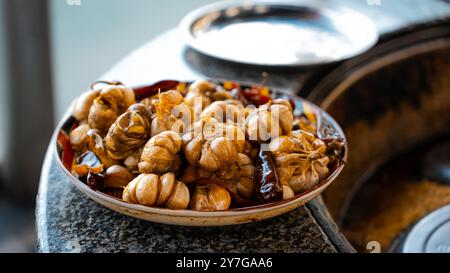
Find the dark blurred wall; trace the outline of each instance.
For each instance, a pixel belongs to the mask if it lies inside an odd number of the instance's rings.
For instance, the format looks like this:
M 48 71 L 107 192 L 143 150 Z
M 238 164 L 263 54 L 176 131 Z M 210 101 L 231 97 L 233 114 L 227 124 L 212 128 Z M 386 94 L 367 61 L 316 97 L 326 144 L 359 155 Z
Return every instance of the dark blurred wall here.
M 6 82 L 7 78 L 5 74 L 7 65 L 6 67 L 5 40 L 5 27 L 3 23 L 4 22 L 0 22 L 0 187 L 1 183 L 3 170 L 3 164 L 5 156 L 5 133 L 7 125 L 6 124 L 7 121 L 6 116 L 6 99 L 7 101 L 6 92 Z M 0 14 L 4 14 L 4 4 L 5 0 L 0 0 Z
M 48 19 L 47 0 L 5 0 L 2 19 L 6 28 L 5 43 L 7 56 L 6 60 L 7 66 L 6 74 L 8 78 L 7 93 L 8 98 L 6 102 L 8 126 L 6 132 L 6 156 L 3 168 L 4 172 L 3 187 L 8 194 L 33 203 L 39 182 L 40 170 L 45 151 L 53 128 L 53 107 L 48 29 Z

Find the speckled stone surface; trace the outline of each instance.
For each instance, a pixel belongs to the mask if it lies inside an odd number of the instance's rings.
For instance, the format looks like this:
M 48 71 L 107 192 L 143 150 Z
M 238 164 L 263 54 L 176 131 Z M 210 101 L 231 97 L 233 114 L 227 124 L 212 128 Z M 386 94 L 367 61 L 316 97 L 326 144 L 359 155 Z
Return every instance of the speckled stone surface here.
M 147 222 L 119 214 L 101 206 L 84 196 L 78 189 L 71 185 L 64 174 L 55 163 L 51 153 L 48 153 L 43 172 L 43 178 L 47 177 L 46 181 L 41 181 L 37 212 L 38 250 L 43 252 L 194 252 L 337 252 L 307 209 L 303 207 L 285 215 L 260 222 L 236 226 L 205 228 L 172 226 Z

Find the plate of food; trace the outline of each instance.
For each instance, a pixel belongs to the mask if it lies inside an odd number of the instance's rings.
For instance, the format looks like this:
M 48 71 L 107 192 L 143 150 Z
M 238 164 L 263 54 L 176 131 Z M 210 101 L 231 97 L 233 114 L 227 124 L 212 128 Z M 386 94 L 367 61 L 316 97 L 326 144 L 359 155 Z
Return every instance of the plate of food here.
M 71 111 L 63 118 L 54 133 L 53 144 L 58 164 L 73 185 L 97 203 L 122 214 L 149 221 L 167 224 L 190 226 L 216 226 L 240 224 L 262 220 L 286 213 L 308 202 L 328 187 L 343 169 L 347 155 L 347 146 L 344 133 L 332 117 L 315 105 L 299 97 L 264 86 L 223 80 L 199 80 L 192 82 L 165 80 L 145 86 L 130 87 L 118 82 L 99 81 L 74 101 Z

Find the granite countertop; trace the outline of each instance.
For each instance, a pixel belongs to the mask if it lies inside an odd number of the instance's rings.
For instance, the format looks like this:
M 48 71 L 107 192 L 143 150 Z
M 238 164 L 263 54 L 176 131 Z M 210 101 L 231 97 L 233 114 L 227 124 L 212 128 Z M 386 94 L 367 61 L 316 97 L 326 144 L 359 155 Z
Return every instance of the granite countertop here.
M 43 166 L 36 211 L 38 239 L 38 251 L 43 252 L 329 252 L 352 251 L 352 247 L 336 240 L 334 222 L 323 223 L 326 218 L 326 210 L 320 200 L 314 200 L 307 205 L 281 216 L 260 222 L 236 226 L 205 228 L 171 226 L 147 222 L 122 215 L 105 208 L 90 200 L 74 187 L 56 164 L 52 145 L 50 145 Z M 290 70 L 243 66 L 219 61 L 203 56 L 185 47 L 177 30 L 171 30 L 133 52 L 100 78 L 107 80 L 120 80 L 126 84 L 139 85 L 166 79 L 191 80 L 204 77 L 233 79 L 240 81 L 261 82 L 261 72 L 270 70 L 269 86 L 301 93 L 307 85 L 328 71 L 329 67 Z M 356 9 L 362 10 L 374 18 L 378 18 L 377 24 L 382 34 L 407 25 L 433 19 L 448 14 L 444 1 L 429 1 L 425 7 L 418 1 L 381 1 L 381 6 L 370 6 L 359 1 L 351 1 Z
M 46 252 L 337 252 L 335 248 L 317 224 L 306 207 L 301 208 L 285 215 L 261 222 L 237 226 L 204 228 L 192 227 L 182 227 L 151 223 L 119 214 L 103 207 L 90 200 L 67 181 L 66 177 L 54 160 L 53 153 L 49 151 L 43 170 L 48 175 L 41 185 L 41 192 L 46 191 L 45 196 L 38 197 L 44 202 L 38 207 L 39 243 L 39 251 Z

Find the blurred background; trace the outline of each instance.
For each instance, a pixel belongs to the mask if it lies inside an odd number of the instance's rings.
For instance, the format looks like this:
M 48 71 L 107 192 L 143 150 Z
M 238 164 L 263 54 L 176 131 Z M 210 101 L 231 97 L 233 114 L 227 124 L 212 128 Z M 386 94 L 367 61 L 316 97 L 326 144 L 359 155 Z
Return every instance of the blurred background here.
M 34 221 L 34 205 L 42 162 L 52 129 L 75 97 L 85 90 L 92 81 L 99 77 L 118 61 L 131 51 L 164 31 L 177 26 L 181 18 L 192 9 L 215 1 L 207 0 L 166 0 L 162 1 L 130 0 L 0 0 L 0 102 L 0 252 L 27 252 L 34 251 L 35 244 Z

